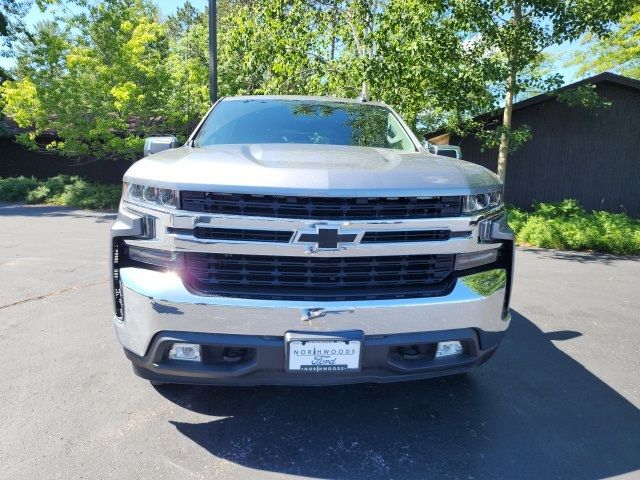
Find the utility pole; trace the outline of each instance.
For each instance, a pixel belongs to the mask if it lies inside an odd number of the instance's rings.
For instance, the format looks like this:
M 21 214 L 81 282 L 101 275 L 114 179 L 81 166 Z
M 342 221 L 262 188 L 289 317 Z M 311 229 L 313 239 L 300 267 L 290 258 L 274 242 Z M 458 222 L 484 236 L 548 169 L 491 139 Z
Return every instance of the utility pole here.
M 210 98 L 211 104 L 216 103 L 218 94 L 217 89 L 217 4 L 217 0 L 209 0 L 209 70 L 210 92 Z

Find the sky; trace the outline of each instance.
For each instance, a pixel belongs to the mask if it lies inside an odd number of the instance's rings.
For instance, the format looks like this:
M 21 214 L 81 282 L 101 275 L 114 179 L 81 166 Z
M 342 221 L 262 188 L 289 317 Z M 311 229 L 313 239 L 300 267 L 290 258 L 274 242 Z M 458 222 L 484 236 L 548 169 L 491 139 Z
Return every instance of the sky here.
M 561 57 L 556 62 L 556 70 L 563 75 L 565 83 L 570 83 L 577 80 L 576 74 L 578 66 L 566 67 L 564 64 L 571 54 L 576 51 L 579 46 L 575 41 L 573 44 L 565 43 L 550 48 L 548 51 Z M 177 8 L 185 3 L 185 0 L 157 0 L 155 3 L 159 6 L 164 15 L 169 15 L 175 12 Z M 34 3 L 29 13 L 25 17 L 25 23 L 30 26 L 41 20 L 45 19 L 46 14 L 42 13 Z M 14 64 L 13 59 L 0 57 L 0 66 L 6 68 L 11 68 Z M 190 0 L 193 5 L 199 9 L 203 9 L 208 4 L 208 0 Z

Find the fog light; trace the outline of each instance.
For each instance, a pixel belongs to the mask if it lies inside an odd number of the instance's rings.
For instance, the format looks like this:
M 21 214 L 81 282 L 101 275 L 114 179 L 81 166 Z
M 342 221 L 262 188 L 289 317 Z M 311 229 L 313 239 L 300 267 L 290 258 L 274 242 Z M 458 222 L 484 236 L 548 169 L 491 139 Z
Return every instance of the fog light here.
M 199 344 L 181 343 L 174 343 L 171 348 L 168 355 L 169 359 L 176 360 L 201 361 L 201 348 Z
M 446 342 L 439 342 L 437 348 L 436 354 L 436 358 L 461 354 L 463 351 L 463 347 L 459 341 L 448 341 Z

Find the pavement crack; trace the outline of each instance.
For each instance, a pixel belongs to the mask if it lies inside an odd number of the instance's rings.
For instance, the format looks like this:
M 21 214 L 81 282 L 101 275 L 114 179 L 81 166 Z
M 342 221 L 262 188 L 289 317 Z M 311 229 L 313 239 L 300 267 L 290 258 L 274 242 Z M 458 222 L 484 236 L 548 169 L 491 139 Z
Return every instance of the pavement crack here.
M 40 295 L 35 296 L 24 299 L 4 305 L 0 305 L 0 310 L 6 309 L 12 307 L 23 304 L 44 299 L 63 294 L 83 288 L 97 285 L 102 284 L 107 282 L 107 279 L 103 279 L 89 283 L 75 285 L 59 290 Z

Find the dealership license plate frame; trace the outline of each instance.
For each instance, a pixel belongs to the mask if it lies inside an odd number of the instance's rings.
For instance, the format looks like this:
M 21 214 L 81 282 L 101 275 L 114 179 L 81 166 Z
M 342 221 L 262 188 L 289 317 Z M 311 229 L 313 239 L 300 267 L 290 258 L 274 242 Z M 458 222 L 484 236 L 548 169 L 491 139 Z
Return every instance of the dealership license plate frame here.
M 361 371 L 364 345 L 364 333 L 361 331 L 342 331 L 340 332 L 287 332 L 285 335 L 286 371 L 292 373 L 305 375 L 316 374 L 320 375 L 350 373 Z M 302 363 L 298 369 L 296 361 L 301 356 L 293 357 L 291 347 L 294 346 L 304 346 L 309 347 L 326 345 L 328 344 L 336 344 L 340 346 L 355 348 L 358 350 L 356 354 L 357 362 L 355 366 L 351 366 L 348 362 L 345 368 L 335 369 L 328 366 L 322 366 L 325 368 L 301 368 L 305 366 Z

